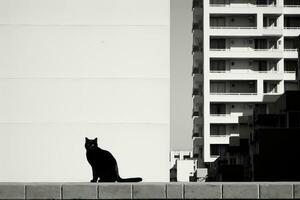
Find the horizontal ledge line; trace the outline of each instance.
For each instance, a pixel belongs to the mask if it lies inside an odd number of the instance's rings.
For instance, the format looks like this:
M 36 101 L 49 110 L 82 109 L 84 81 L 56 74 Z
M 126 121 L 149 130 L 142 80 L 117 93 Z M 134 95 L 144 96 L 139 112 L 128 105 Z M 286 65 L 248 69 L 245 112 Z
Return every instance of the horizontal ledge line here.
M 128 124 L 128 125 L 132 124 L 147 125 L 168 125 L 168 127 L 170 123 L 163 123 L 145 122 L 0 122 L 0 124 L 102 124 L 106 125 L 115 124 L 124 125 Z
M 146 79 L 144 80 L 151 79 L 170 79 L 170 77 L 0 77 L 0 79 L 75 79 L 73 80 L 81 79 L 85 80 L 86 79 Z
M 167 24 L 160 24 L 162 25 L 156 24 L 135 24 L 137 25 L 131 24 L 93 24 L 95 25 L 91 24 L 0 24 L 0 28 L 2 26 L 17 26 L 34 27 L 168 27 L 171 25 Z

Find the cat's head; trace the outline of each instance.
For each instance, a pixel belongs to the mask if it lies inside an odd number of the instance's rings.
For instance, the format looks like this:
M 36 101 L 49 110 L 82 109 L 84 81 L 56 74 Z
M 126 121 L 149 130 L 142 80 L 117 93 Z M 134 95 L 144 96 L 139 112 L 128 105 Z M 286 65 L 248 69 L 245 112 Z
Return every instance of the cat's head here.
M 92 139 L 92 140 L 87 138 L 86 136 L 85 139 L 85 146 L 86 150 L 93 150 L 98 148 L 97 139 L 98 138 Z

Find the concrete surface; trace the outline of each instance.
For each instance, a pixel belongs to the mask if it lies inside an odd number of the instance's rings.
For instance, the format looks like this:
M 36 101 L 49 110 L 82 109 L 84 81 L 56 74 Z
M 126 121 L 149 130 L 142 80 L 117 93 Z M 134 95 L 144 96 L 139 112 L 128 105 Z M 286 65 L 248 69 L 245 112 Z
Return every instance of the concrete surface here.
M 300 183 L 290 182 L 264 182 L 230 183 L 226 182 L 212 183 L 146 183 L 37 183 L 0 183 L 0 199 L 159 199 L 241 199 L 295 199 L 300 198 Z

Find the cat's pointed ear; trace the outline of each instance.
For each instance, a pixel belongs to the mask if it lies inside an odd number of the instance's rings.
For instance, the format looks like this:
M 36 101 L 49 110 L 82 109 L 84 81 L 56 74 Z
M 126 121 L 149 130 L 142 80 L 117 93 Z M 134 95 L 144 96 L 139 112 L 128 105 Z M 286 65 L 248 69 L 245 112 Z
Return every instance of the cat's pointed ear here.
M 85 137 L 85 141 L 88 141 L 88 139 L 89 138 Z
M 97 142 L 98 137 L 97 139 L 97 137 L 93 140 Z

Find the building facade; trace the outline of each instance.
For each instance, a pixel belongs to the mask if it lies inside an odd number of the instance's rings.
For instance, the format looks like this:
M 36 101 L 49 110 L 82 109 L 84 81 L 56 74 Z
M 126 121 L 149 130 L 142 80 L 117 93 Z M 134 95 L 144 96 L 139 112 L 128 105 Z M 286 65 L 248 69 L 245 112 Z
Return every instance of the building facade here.
M 0 182 L 71 182 L 75 181 L 86 182 L 91 180 L 92 170 L 86 159 L 86 151 L 84 147 L 85 137 L 92 138 L 98 137 L 98 143 L 100 147 L 111 152 L 117 160 L 121 177 L 142 177 L 144 181 L 169 182 L 170 116 L 170 5 L 169 0 L 54 0 L 0 0 L 0 164 Z
M 194 39 L 193 52 L 194 60 L 193 71 L 194 83 L 193 87 L 194 107 L 193 113 L 194 123 L 193 139 L 194 143 L 194 156 L 198 158 L 198 168 L 209 167 L 225 152 L 231 139 L 240 137 L 238 122 L 239 117 L 252 115 L 254 107 L 260 106 L 268 111 L 268 103 L 276 101 L 285 90 L 298 90 L 298 85 L 296 80 L 297 60 L 296 38 L 300 33 L 300 2 L 292 0 L 212 0 L 208 1 L 194 1 L 193 7 L 194 17 L 193 27 Z
M 263 109 L 257 106 L 254 110 L 252 116 L 243 116 L 239 117 L 239 129 L 240 137 L 231 139 L 225 153 L 221 155 L 214 164 L 213 175 L 215 181 L 299 181 L 300 177 L 298 157 L 300 151 L 297 147 L 300 139 L 300 108 L 299 104 L 300 96 L 300 90 L 296 91 L 286 91 L 277 101 L 268 104 L 268 113 Z
M 197 168 L 197 161 L 193 157 L 192 151 L 171 151 L 170 154 L 170 181 L 173 182 L 187 182 L 194 181 Z

